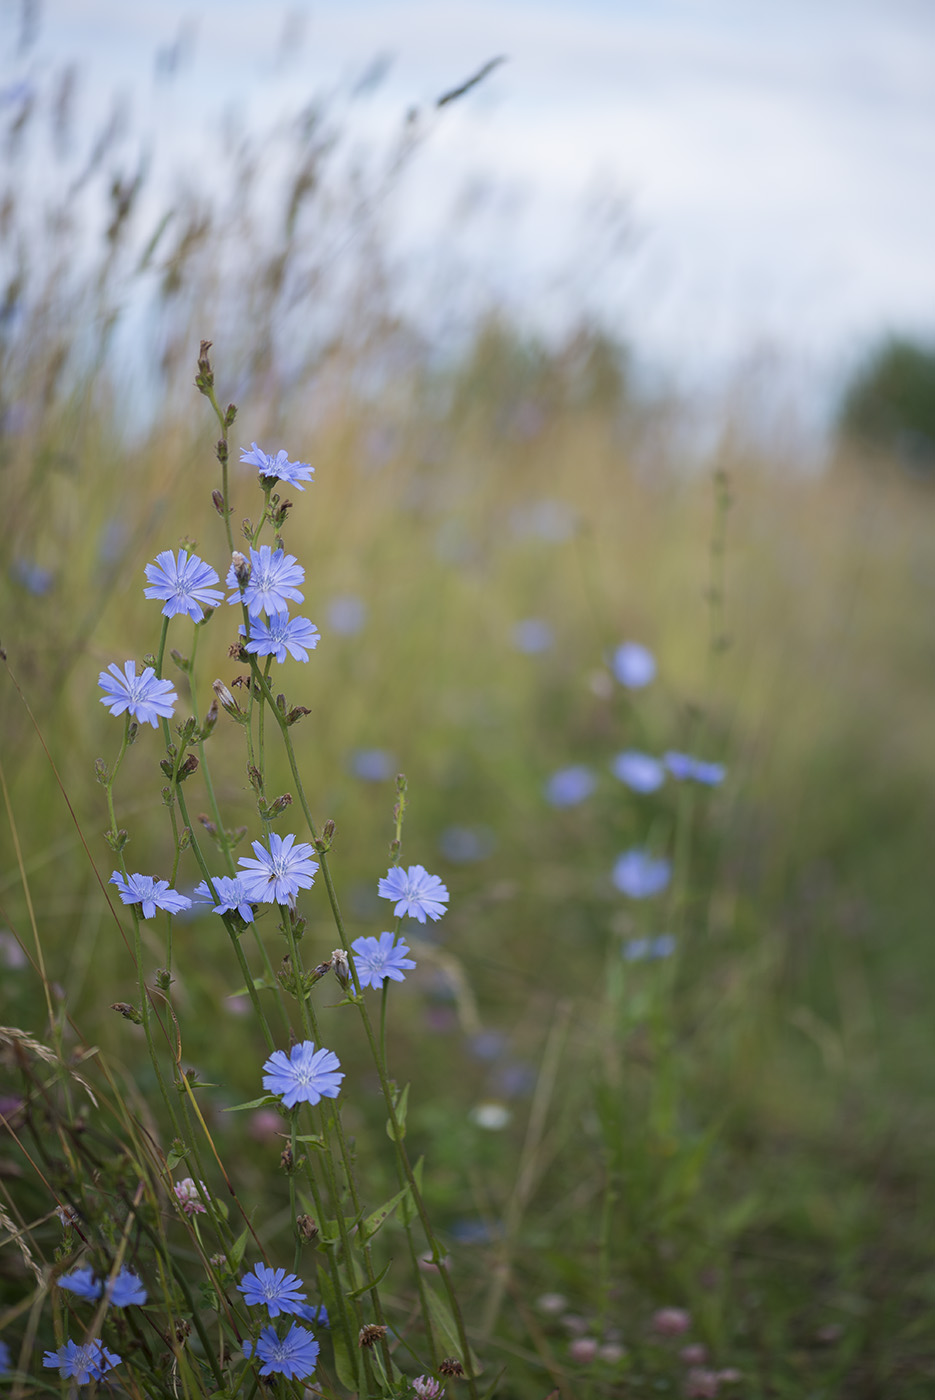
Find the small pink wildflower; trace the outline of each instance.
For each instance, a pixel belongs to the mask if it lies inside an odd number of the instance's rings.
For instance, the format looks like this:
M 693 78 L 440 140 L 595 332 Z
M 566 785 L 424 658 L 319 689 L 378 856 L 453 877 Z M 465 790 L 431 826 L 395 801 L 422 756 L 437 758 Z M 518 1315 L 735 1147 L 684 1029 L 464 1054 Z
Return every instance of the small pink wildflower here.
M 423 1375 L 412 1380 L 412 1387 L 414 1394 L 422 1400 L 438 1400 L 444 1393 L 441 1383 L 433 1377 Z
M 701 1368 L 691 1368 L 686 1378 L 685 1395 L 691 1400 L 714 1400 L 718 1393 L 719 1383 L 719 1374 L 713 1371 Z
M 185 1214 L 190 1216 L 200 1213 L 207 1213 L 206 1208 L 199 1196 L 199 1190 L 194 1180 L 190 1177 L 174 1184 L 174 1192 Z M 201 1193 L 206 1197 L 210 1194 L 202 1181 L 201 1186 Z
M 652 1330 L 662 1336 L 672 1337 L 681 1335 L 688 1331 L 691 1325 L 691 1316 L 686 1310 L 674 1307 L 668 1307 L 657 1310 L 653 1315 L 650 1324 Z

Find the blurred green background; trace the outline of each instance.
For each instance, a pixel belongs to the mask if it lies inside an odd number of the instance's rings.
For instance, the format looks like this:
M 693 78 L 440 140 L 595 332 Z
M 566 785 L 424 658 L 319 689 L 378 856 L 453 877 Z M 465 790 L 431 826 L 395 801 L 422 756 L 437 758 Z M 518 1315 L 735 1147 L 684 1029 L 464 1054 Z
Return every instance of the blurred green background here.
M 233 459 L 254 440 L 316 467 L 283 532 L 307 572 L 305 609 L 323 635 L 307 667 L 286 664 L 281 688 L 312 712 L 293 732 L 317 819 L 337 822 L 334 872 L 352 936 L 379 932 L 387 920 L 374 891 L 388 861 L 396 771 L 410 782 L 403 852 L 445 879 L 452 909 L 441 925 L 410 929 L 419 971 L 392 992 L 396 1077 L 414 1082 L 410 1127 L 429 1160 L 428 1190 L 477 1311 L 506 1240 L 514 1274 L 500 1338 L 513 1368 L 501 1394 L 545 1395 L 548 1353 L 568 1367 L 569 1329 L 535 1301 L 559 1291 L 593 1336 L 629 1347 L 637 1362 L 584 1369 L 569 1393 L 640 1395 L 685 1389 L 684 1365 L 646 1332 L 653 1307 L 685 1305 L 718 1362 L 741 1369 L 740 1395 L 927 1396 L 935 1379 L 931 1063 L 933 752 L 932 742 L 931 351 L 911 338 L 872 345 L 849 383 L 819 465 L 790 426 L 752 432 L 750 414 L 645 382 L 629 347 L 591 316 L 548 336 L 486 306 L 442 348 L 397 307 L 376 196 L 419 151 L 412 117 L 371 189 L 336 159 L 340 133 L 323 104 L 230 149 L 209 195 L 189 190 L 162 211 L 150 209 L 145 176 L 110 161 L 105 130 L 73 159 L 81 181 L 35 195 L 36 127 L 56 116 L 47 91 L 7 103 L 0 356 L 1 640 L 6 653 L 0 750 L 8 799 L 0 868 L 4 1021 L 42 1037 L 46 1012 L 34 970 L 33 914 L 49 974 L 77 1027 L 147 1091 L 149 1070 L 137 1031 L 108 1008 L 133 996 L 135 971 L 101 887 L 113 867 L 94 758 L 114 759 L 120 728 L 99 703 L 98 671 L 156 649 L 160 617 L 143 596 L 143 565 L 185 541 L 226 574 L 211 418 L 192 385 L 199 339 L 212 338 L 219 399 L 238 403 Z M 224 1107 L 257 1094 L 261 1040 L 244 1019 L 235 966 L 210 912 L 176 923 L 177 1000 L 186 1060 L 214 1085 L 211 1125 L 259 1194 L 278 1146 L 262 1123 L 224 1118 Z M 172 853 L 155 738 L 146 730 L 130 753 L 116 793 L 130 870 L 167 873 Z M 724 785 L 633 794 L 608 767 L 626 749 L 690 751 L 727 765 Z M 256 830 L 255 808 L 234 730 L 222 718 L 209 749 L 225 819 Z M 673 890 L 651 901 L 626 900 L 610 880 L 619 853 L 647 842 L 677 859 Z M 213 677 L 233 680 L 236 627 L 223 607 L 202 632 L 196 666 L 197 710 L 206 713 Z M 344 1111 L 376 1179 L 382 1120 L 373 1084 Z M 610 663 L 624 639 L 650 647 L 659 675 L 639 692 L 620 686 Z M 335 937 L 318 890 L 307 899 L 306 961 L 328 957 Z M 576 764 L 590 768 L 594 791 L 568 807 L 547 800 L 549 777 Z M 674 932 L 678 953 L 662 962 L 626 960 L 629 941 Z M 259 510 L 254 472 L 231 466 L 235 524 Z M 330 1044 L 352 1068 L 358 1052 L 338 1011 L 324 1010 Z M 276 201 L 258 206 L 257 170 L 280 169 Z M 274 757 L 272 792 L 289 790 L 287 765 Z M 189 654 L 188 624 L 170 630 L 170 644 Z M 196 775 L 186 790 L 193 811 L 207 806 Z M 146 954 L 159 965 L 162 935 L 153 923 Z M 179 889 L 198 879 L 184 860 Z

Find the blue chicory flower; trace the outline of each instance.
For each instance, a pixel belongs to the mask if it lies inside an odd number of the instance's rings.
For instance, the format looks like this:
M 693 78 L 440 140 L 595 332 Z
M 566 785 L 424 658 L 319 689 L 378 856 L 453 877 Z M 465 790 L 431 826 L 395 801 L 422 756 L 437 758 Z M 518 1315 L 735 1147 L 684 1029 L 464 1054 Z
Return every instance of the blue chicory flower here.
M 378 937 L 371 936 L 358 938 L 351 944 L 355 957 L 355 966 L 361 986 L 380 989 L 386 979 L 405 981 L 405 970 L 416 968 L 416 963 L 408 956 L 410 949 L 402 938 L 397 944 L 394 933 L 384 931 Z
M 162 615 L 168 618 L 185 613 L 196 623 L 203 620 L 205 607 L 213 609 L 223 600 L 223 593 L 213 586 L 219 583 L 217 572 L 196 555 L 189 556 L 187 550 L 179 550 L 176 558 L 170 550 L 157 554 L 155 564 L 147 564 L 144 572 L 150 586 L 144 590 L 144 597 L 163 601 Z
M 79 1384 L 86 1384 L 91 1380 L 100 1380 L 107 1371 L 121 1363 L 121 1356 L 109 1351 L 98 1338 L 79 1346 L 70 1339 L 55 1352 L 49 1351 L 43 1354 L 43 1366 L 47 1368 L 57 1368 L 62 1378 L 72 1378 Z
M 309 650 L 316 649 L 321 634 L 309 619 L 301 617 L 290 619 L 286 611 L 271 614 L 266 621 L 259 617 L 251 616 L 249 637 L 244 648 L 249 653 L 261 656 L 274 656 L 280 664 L 285 663 L 287 651 L 298 661 L 307 662 Z M 246 629 L 242 624 L 239 629 L 241 636 L 246 636 Z
M 242 449 L 240 461 L 243 463 L 257 466 L 261 477 L 281 480 L 301 491 L 305 489 L 301 483 L 312 479 L 315 470 L 309 464 L 296 461 L 289 461 L 285 449 L 280 449 L 274 457 L 261 450 L 254 441 L 249 451 Z
M 722 765 L 697 759 L 687 754 L 675 751 L 669 751 L 664 756 L 664 761 L 672 776 L 678 780 L 692 780 L 710 786 L 719 785 L 724 779 L 727 769 Z
M 122 674 L 116 663 L 110 663 L 108 670 L 99 673 L 99 687 L 106 692 L 100 702 L 108 706 L 113 717 L 127 712 L 140 723 L 149 723 L 156 729 L 160 718 L 171 718 L 178 697 L 170 681 L 156 678 L 154 667 L 147 667 L 137 677 L 135 662 L 127 660 Z
M 128 905 L 138 903 L 142 904 L 142 918 L 147 919 L 153 917 L 157 908 L 176 914 L 191 907 L 191 899 L 170 889 L 168 881 L 137 873 L 131 874 L 125 881 L 118 871 L 114 871 L 108 882 L 116 885 L 123 903 Z
M 10 1373 L 12 1366 L 12 1357 L 9 1347 L 6 1342 L 0 1340 L 0 1379 L 6 1376 Z
M 304 1303 L 305 1297 L 301 1280 L 294 1273 L 288 1273 L 282 1268 L 272 1269 L 259 1262 L 250 1274 L 245 1275 L 238 1288 L 249 1306 L 266 1305 L 270 1319 L 283 1314 L 295 1314 Z
M 303 1380 L 311 1376 L 315 1369 L 320 1346 L 311 1332 L 293 1323 L 285 1338 L 279 1338 L 273 1326 L 268 1326 L 261 1331 L 255 1346 L 256 1355 L 264 1362 L 260 1369 L 261 1377 L 279 1373 L 288 1379 Z M 243 1342 L 243 1354 L 248 1358 L 255 1352 L 253 1345 L 248 1339 Z
M 236 910 L 245 923 L 253 923 L 254 911 L 248 897 L 243 877 L 213 876 L 212 881 L 220 901 L 217 905 L 213 903 L 214 898 L 206 881 L 201 881 L 194 890 L 194 901 L 212 903 L 214 913 L 222 915 Z
M 426 917 L 436 921 L 445 913 L 450 894 L 439 877 L 429 874 L 422 865 L 414 865 L 405 870 L 397 866 L 391 867 L 386 876 L 378 880 L 378 893 L 381 897 L 397 901 L 393 911 L 397 917 L 410 916 L 422 923 L 426 923 Z
M 644 687 L 654 679 L 656 672 L 656 662 L 651 652 L 639 643 L 625 642 L 615 650 L 612 660 L 612 668 L 617 679 L 625 688 L 636 689 Z
M 227 600 L 232 604 L 245 603 L 251 618 L 264 613 L 270 615 L 288 610 L 290 600 L 300 602 L 304 601 L 304 595 L 297 586 L 304 582 L 305 572 L 293 555 L 287 555 L 281 548 L 274 551 L 266 544 L 257 550 L 251 547 L 249 553 L 250 571 L 242 595 L 233 563 L 226 578 L 227 587 L 234 589 Z
M 671 863 L 663 858 L 655 858 L 643 849 L 633 848 L 621 855 L 615 864 L 612 875 L 613 882 L 620 891 L 632 898 L 647 898 L 662 892 L 669 884 L 671 877 Z
M 336 1098 L 340 1090 L 340 1082 L 345 1077 L 337 1057 L 332 1051 L 322 1048 L 316 1051 L 314 1042 L 304 1041 L 293 1046 L 288 1056 L 284 1051 L 276 1050 L 264 1063 L 263 1086 L 273 1094 L 280 1095 L 286 1108 L 293 1108 L 298 1102 L 318 1103 L 321 1098 Z
M 596 785 L 596 778 L 589 768 L 584 765 L 574 765 L 557 771 L 548 780 L 545 787 L 545 795 L 551 805 L 561 808 L 577 805 L 591 795 Z
M 611 770 L 616 777 L 636 792 L 649 793 L 657 790 L 665 782 L 665 767 L 661 761 L 637 750 L 627 750 L 615 756 L 610 765 Z
M 309 843 L 296 842 L 296 837 L 291 834 L 283 838 L 274 833 L 269 834 L 269 851 L 258 840 L 251 844 L 257 858 L 241 857 L 238 862 L 244 869 L 239 879 L 249 901 L 293 906 L 299 889 L 309 889 L 320 866 L 312 858 L 313 848 Z

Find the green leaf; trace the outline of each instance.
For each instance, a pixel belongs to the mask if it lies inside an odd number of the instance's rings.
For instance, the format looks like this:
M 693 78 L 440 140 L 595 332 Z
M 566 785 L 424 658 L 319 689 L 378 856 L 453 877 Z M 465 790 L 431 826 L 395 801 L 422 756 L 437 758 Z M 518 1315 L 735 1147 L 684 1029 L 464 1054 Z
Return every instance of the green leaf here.
M 406 1135 L 406 1121 L 408 1102 L 409 1084 L 396 1097 L 394 1106 L 396 1121 L 398 1128 L 398 1140 L 402 1141 Z M 386 1121 L 386 1129 L 387 1135 L 391 1141 L 397 1141 L 397 1135 L 391 1118 Z
M 350 1299 L 355 1299 L 363 1296 L 368 1293 L 382 1281 L 388 1273 L 393 1261 L 391 1258 L 384 1267 L 374 1278 L 374 1279 L 355 1289 L 347 1292 L 345 1296 Z
M 324 1150 L 325 1144 L 321 1135 L 297 1135 L 295 1142 L 312 1146 L 320 1150 Z
M 348 1391 L 355 1393 L 359 1390 L 357 1371 L 358 1350 L 355 1337 L 348 1337 L 347 1315 L 332 1285 L 331 1277 L 326 1269 L 319 1267 L 318 1272 L 319 1293 L 328 1312 L 331 1328 L 331 1338 L 336 1372 L 341 1383 Z
M 224 1111 L 231 1112 L 242 1111 L 270 1105 L 278 1105 L 280 1102 L 280 1097 L 268 1094 L 251 1101 L 236 1105 L 227 1107 Z
M 166 1162 L 167 1168 L 170 1172 L 175 1170 L 178 1165 L 185 1160 L 188 1154 L 188 1148 L 182 1144 L 179 1148 L 171 1147 L 167 1155 Z
M 368 1242 L 378 1231 L 405 1197 L 409 1195 L 410 1189 L 407 1184 L 388 1201 L 362 1220 L 359 1232 L 362 1244 Z
M 249 1229 L 244 1229 L 227 1252 L 227 1261 L 232 1271 L 235 1272 L 240 1268 L 247 1244 L 249 1233 Z
M 456 1323 L 446 1299 L 442 1297 L 426 1285 L 424 1290 L 428 1303 L 433 1325 L 445 1344 L 446 1349 L 451 1356 L 460 1358 L 465 1369 L 466 1375 L 475 1376 L 480 1375 L 482 1367 L 473 1351 L 470 1347 L 468 1357 L 463 1357 L 461 1350 L 461 1343 Z
M 418 1211 L 411 1191 L 400 1201 L 398 1214 L 399 1221 L 404 1227 L 410 1224 L 418 1217 Z M 424 1157 L 419 1157 L 413 1168 L 413 1175 L 417 1188 L 421 1195 Z

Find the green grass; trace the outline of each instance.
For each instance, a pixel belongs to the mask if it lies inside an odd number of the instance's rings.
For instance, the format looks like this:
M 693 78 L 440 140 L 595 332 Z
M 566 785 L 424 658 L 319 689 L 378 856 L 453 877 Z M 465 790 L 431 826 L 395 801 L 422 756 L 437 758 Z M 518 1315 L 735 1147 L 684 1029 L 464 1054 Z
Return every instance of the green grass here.
M 54 1131 L 28 1160 L 17 1135 L 0 1138 L 0 1205 L 22 1234 L 0 1248 L 0 1333 L 51 1346 L 47 1308 L 21 1243 L 43 1272 L 62 1259 L 54 1193 L 82 1161 L 88 1198 L 111 1203 L 137 1178 L 155 1185 L 170 1138 L 141 1031 L 110 1008 L 137 998 L 129 923 L 101 886 L 115 866 L 94 759 L 113 762 L 121 731 L 99 702 L 98 671 L 158 645 L 158 611 L 143 598 L 143 565 L 186 537 L 225 574 L 212 423 L 190 383 L 201 326 L 238 324 L 239 335 L 214 349 L 219 393 L 239 384 L 235 446 L 282 444 L 317 468 L 283 533 L 308 570 L 305 609 L 324 635 L 307 668 L 288 663 L 282 687 L 311 713 L 292 730 L 316 822 L 336 821 L 332 868 L 351 939 L 384 926 L 375 891 L 393 833 L 394 782 L 364 783 L 349 762 L 358 748 L 384 748 L 409 779 L 404 854 L 445 878 L 452 909 L 416 950 L 419 970 L 391 995 L 390 1047 L 397 1082 L 410 1083 L 409 1149 L 425 1159 L 424 1194 L 448 1248 L 486 1387 L 503 1400 L 683 1394 L 683 1342 L 704 1342 L 715 1365 L 743 1373 L 720 1394 L 823 1400 L 924 1400 L 935 1381 L 931 1066 L 933 943 L 932 559 L 927 489 L 843 459 L 817 477 L 782 455 L 754 462 L 725 442 L 710 469 L 684 468 L 677 446 L 687 410 L 637 400 L 604 338 L 586 333 L 551 354 L 492 322 L 446 372 L 392 358 L 399 344 L 362 208 L 349 219 L 361 254 L 346 327 L 327 349 L 277 359 L 277 344 L 309 305 L 318 245 L 285 226 L 275 287 L 256 231 L 217 214 L 196 237 L 185 222 L 168 249 L 133 265 L 121 231 L 83 292 L 84 322 L 52 272 L 36 312 L 3 332 L 4 413 L 0 455 L 5 545 L 0 582 L 4 834 L 0 850 L 0 915 L 30 960 L 2 971 L 3 1024 L 23 1032 L 0 1047 L 6 1081 Z M 206 1127 L 259 1234 L 288 1249 L 289 1195 L 269 1125 L 226 1109 L 257 1096 L 265 1042 L 235 1001 L 241 980 L 218 921 L 206 913 L 173 928 L 180 1066 L 197 1070 Z M 319 998 L 324 1038 L 349 1071 L 343 1114 L 370 1202 L 396 1191 L 378 1082 L 330 982 Z M 116 798 L 131 870 L 168 872 L 173 856 L 155 740 L 148 730 L 129 753 Z M 158 285 L 163 374 L 135 398 L 108 358 L 109 315 L 139 277 Z M 625 747 L 692 750 L 728 765 L 724 787 L 632 795 L 607 770 Z M 677 860 L 672 893 L 644 904 L 625 900 L 609 880 L 617 855 L 647 840 Z M 224 820 L 256 830 L 256 803 L 225 715 L 207 746 Z M 223 606 L 200 635 L 194 680 L 201 718 L 215 677 L 234 678 L 235 615 Z M 608 655 L 626 637 L 650 645 L 660 664 L 654 685 L 629 695 L 610 676 Z M 542 787 L 554 770 L 584 762 L 599 776 L 594 795 L 568 811 L 548 806 Z M 329 957 L 336 938 L 319 884 L 306 900 L 305 964 Z M 676 959 L 625 963 L 622 940 L 667 931 L 679 937 Z M 349 638 L 327 628 L 328 603 L 349 593 L 367 605 L 363 631 Z M 555 647 L 532 657 L 514 649 L 513 625 L 533 616 L 551 623 Z M 675 1342 L 654 1335 L 650 1318 L 663 1305 L 690 1309 L 692 1332 Z M 479 832 L 484 858 L 459 864 L 439 844 L 451 826 Z M 628 1352 L 576 1362 L 568 1313 L 596 1340 Z M 254 473 L 233 465 L 234 526 L 256 506 Z M 243 285 L 221 275 L 239 238 L 255 260 Z M 386 1294 L 398 1318 L 412 1306 L 412 1285 L 391 1271 Z M 292 791 L 287 764 L 270 742 L 268 792 Z M 149 977 L 164 957 L 161 925 L 142 925 Z M 18 579 L 22 563 L 51 570 L 49 590 L 35 594 Z M 485 1130 L 476 1109 L 492 1103 L 510 1110 L 504 1127 Z M 274 967 L 286 948 L 270 917 L 260 927 Z M 376 1245 L 381 1265 L 403 1249 L 394 1223 Z M 209 808 L 201 772 L 184 789 L 194 814 Z M 56 1089 L 41 1048 L 61 1044 L 65 1060 Z M 101 1107 L 91 1112 L 70 1075 L 91 1076 Z M 185 854 L 177 883 L 190 889 L 199 873 Z M 198 1261 L 190 1240 L 172 1245 L 185 1267 Z M 568 1301 L 557 1315 L 538 1302 L 556 1291 Z M 302 830 L 297 802 L 279 830 Z M 93 344 L 75 350 L 78 320 Z

